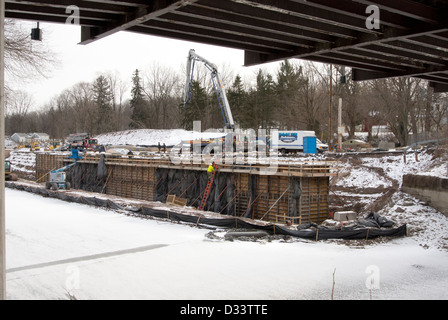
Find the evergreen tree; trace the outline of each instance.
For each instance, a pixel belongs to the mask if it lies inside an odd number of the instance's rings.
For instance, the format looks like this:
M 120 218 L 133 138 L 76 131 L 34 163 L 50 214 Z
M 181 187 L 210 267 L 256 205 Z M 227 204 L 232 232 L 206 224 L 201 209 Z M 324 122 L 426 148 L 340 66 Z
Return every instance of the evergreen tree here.
M 302 75 L 302 68 L 294 66 L 289 60 L 285 60 L 285 61 L 281 63 L 280 69 L 277 75 L 277 91 L 281 94 L 286 94 L 289 96 L 293 96 L 297 91 L 299 87 L 303 82 Z
M 247 110 L 247 92 L 245 91 L 241 77 L 237 75 L 234 82 L 232 86 L 229 90 L 227 95 L 234 119 L 236 123 L 245 128 L 247 124 L 247 117 L 249 116 Z
M 306 80 L 303 76 L 301 67 L 297 67 L 288 60 L 281 63 L 280 68 L 277 74 L 276 95 L 276 109 L 278 110 L 277 114 L 281 116 L 282 119 L 278 119 L 279 121 L 285 129 L 299 129 L 298 124 L 301 119 L 297 119 L 297 117 L 303 118 L 302 105 L 304 102 L 299 95 L 299 90 L 306 85 Z
M 247 119 L 249 127 L 255 129 L 260 127 L 266 129 L 275 124 L 274 114 L 275 106 L 275 83 L 271 74 L 264 72 L 260 69 L 257 75 L 256 83 L 256 87 L 250 91 L 248 98 L 248 111 L 250 118 Z
M 181 123 L 183 128 L 187 130 L 192 130 L 193 126 L 193 121 L 202 121 L 203 123 L 202 125 L 203 129 L 207 127 L 207 124 L 203 122 L 206 120 L 206 113 L 208 101 L 207 93 L 205 88 L 201 87 L 199 82 L 194 80 L 192 83 L 192 95 L 191 99 L 186 106 L 181 106 L 182 119 Z
M 100 75 L 95 81 L 93 85 L 93 93 L 94 101 L 96 105 L 97 113 L 97 133 L 101 133 L 111 131 L 113 128 L 112 123 L 113 117 L 111 101 L 112 99 L 110 85 L 106 77 Z M 90 134 L 94 134 L 93 132 Z
M 136 69 L 133 75 L 132 81 L 133 85 L 131 92 L 131 97 L 130 106 L 132 110 L 130 127 L 135 129 L 139 128 L 143 128 L 147 127 L 148 122 L 149 118 L 149 108 L 148 103 L 145 99 L 144 96 L 143 88 L 141 84 L 141 80 L 138 69 Z

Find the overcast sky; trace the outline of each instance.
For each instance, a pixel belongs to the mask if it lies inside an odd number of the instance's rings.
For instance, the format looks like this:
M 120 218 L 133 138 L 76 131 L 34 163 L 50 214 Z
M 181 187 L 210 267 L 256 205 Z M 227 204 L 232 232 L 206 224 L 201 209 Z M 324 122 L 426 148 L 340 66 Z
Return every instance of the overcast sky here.
M 55 66 L 51 66 L 48 79 L 36 79 L 26 84 L 26 90 L 31 93 L 37 106 L 42 106 L 64 90 L 81 81 L 92 82 L 99 74 L 109 72 L 118 72 L 123 80 L 131 81 L 132 74 L 135 69 L 147 69 L 155 63 L 164 66 L 168 66 L 180 74 L 185 66 L 187 56 L 190 49 L 195 49 L 197 53 L 220 67 L 224 65 L 232 70 L 235 76 L 240 73 L 244 79 L 252 80 L 259 68 L 270 70 L 276 70 L 278 63 L 248 68 L 243 66 L 244 62 L 244 51 L 237 50 L 188 42 L 137 34 L 128 32 L 121 32 L 87 45 L 79 45 L 80 39 L 80 27 L 71 25 L 40 23 L 40 27 L 43 31 L 43 41 L 54 54 L 60 62 Z M 37 23 L 21 22 L 27 27 L 34 28 Z

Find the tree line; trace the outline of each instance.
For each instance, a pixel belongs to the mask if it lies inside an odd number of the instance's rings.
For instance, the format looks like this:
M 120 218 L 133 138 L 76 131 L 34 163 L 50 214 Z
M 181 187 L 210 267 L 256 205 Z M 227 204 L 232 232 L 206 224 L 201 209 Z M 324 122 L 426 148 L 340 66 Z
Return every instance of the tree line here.
M 360 129 L 370 132 L 373 125 L 384 125 L 390 129 L 396 141 L 403 145 L 408 143 L 410 135 L 425 132 L 447 133 L 448 102 L 446 94 L 434 94 L 426 81 L 412 78 L 396 78 L 362 82 L 350 81 L 350 70 L 346 75 L 344 84 L 339 78 L 344 74 L 341 68 L 335 67 L 332 77 L 332 100 L 330 108 L 330 77 L 327 66 L 284 60 L 274 75 L 260 68 L 254 77 L 245 83 L 240 75 L 227 75 L 227 95 L 235 121 L 242 129 L 249 128 L 254 129 L 311 130 L 324 140 L 328 140 L 330 121 L 332 134 L 337 132 L 337 105 L 340 97 L 343 102 L 343 122 L 350 138 Z M 203 130 L 210 128 L 222 128 L 224 123 L 216 95 L 204 69 L 198 71 L 198 78 L 192 82 L 192 98 L 186 107 L 183 103 L 184 77 L 167 67 L 154 65 L 148 70 L 134 70 L 131 83 L 127 83 L 116 74 L 101 74 L 92 82 L 81 82 L 59 94 L 38 111 L 31 111 L 32 99 L 25 91 L 10 92 L 7 98 L 6 133 L 23 132 L 45 132 L 54 138 L 63 138 L 73 132 L 88 132 L 92 135 L 129 129 L 141 129 L 145 128 L 162 129 L 183 128 L 191 130 L 193 121 L 201 120 Z M 126 92 L 130 86 L 130 98 L 126 98 Z
M 338 66 L 331 69 L 326 65 L 294 60 L 286 60 L 278 64 L 277 70 L 269 72 L 261 68 L 248 80 L 224 66 L 220 70 L 235 122 L 243 129 L 313 130 L 323 140 L 334 139 L 338 121 L 337 106 L 339 98 L 343 101 L 343 123 L 349 137 L 354 137 L 357 130 L 369 132 L 370 140 L 374 139 L 373 125 L 386 125 L 393 134 L 392 140 L 402 145 L 407 145 L 411 136 L 423 133 L 447 136 L 448 100 L 446 94 L 435 94 L 426 81 L 413 78 L 395 78 L 361 82 L 352 82 L 350 71 Z M 192 128 L 193 121 L 201 121 L 203 130 L 211 128 L 223 128 L 224 121 L 208 70 L 198 65 L 192 85 L 192 97 L 186 107 L 183 102 L 183 94 L 185 87 L 185 75 L 175 71 L 170 67 L 154 64 L 146 70 L 135 70 L 128 81 L 116 73 L 103 73 L 91 82 L 81 82 L 59 93 L 37 111 L 32 98 L 26 91 L 6 87 L 6 134 L 10 135 L 16 132 L 46 132 L 54 139 L 63 139 L 71 133 L 87 132 L 94 136 L 102 133 L 132 129 L 151 128 L 155 129 Z M 27 31 L 18 29 L 13 21 L 6 20 L 5 49 L 6 71 L 12 76 L 21 79 L 45 74 L 45 69 L 54 63 L 47 49 L 39 44 L 31 46 Z

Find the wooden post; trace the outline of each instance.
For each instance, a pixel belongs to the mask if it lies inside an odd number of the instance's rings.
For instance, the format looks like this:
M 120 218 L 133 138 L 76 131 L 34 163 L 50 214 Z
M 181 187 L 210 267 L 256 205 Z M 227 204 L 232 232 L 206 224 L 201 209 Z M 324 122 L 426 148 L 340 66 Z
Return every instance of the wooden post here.
M 332 98 L 333 80 L 332 75 L 333 77 L 333 65 L 330 65 L 330 72 L 329 99 L 329 128 L 328 126 L 329 132 L 328 141 L 329 151 L 332 151 L 331 141 L 332 135 Z

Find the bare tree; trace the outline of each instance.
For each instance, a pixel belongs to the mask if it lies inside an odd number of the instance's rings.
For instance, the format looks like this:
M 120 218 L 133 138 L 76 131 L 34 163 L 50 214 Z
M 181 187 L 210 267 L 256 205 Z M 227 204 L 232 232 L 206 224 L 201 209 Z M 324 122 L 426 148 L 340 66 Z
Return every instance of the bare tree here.
M 322 126 L 326 121 L 326 107 L 328 100 L 327 92 L 326 92 L 324 84 L 316 73 L 311 63 L 305 63 L 303 70 L 303 74 L 305 81 L 299 90 L 299 95 L 301 108 L 306 129 L 315 131 L 318 136 L 322 131 Z
M 6 107 L 5 109 L 7 114 L 12 115 L 17 115 L 22 118 L 26 117 L 26 116 L 33 104 L 32 98 L 30 94 L 26 92 L 19 90 L 14 90 L 8 94 L 6 102 Z
M 5 108 L 6 112 L 7 126 L 6 131 L 10 134 L 17 132 L 22 132 L 26 131 L 24 126 L 25 120 L 31 109 L 33 105 L 33 101 L 31 95 L 27 92 L 16 90 L 18 91 L 9 91 L 9 92 L 5 101 Z
M 351 70 L 347 70 L 347 72 L 342 71 L 341 67 L 336 66 L 336 74 L 338 75 L 335 80 L 334 91 L 335 98 L 336 97 L 342 98 L 343 102 L 343 120 L 351 138 L 355 137 L 356 127 L 362 124 L 364 120 L 368 117 L 370 107 L 370 103 L 366 98 L 368 89 L 366 82 L 356 82 L 351 80 Z M 344 74 L 346 77 L 346 82 L 342 84 L 339 80 L 339 76 Z
M 123 130 L 125 126 L 128 121 L 124 115 L 124 110 L 125 106 L 124 103 L 125 95 L 128 89 L 128 84 L 121 78 L 119 73 L 117 71 L 113 72 L 110 72 L 105 75 L 110 85 L 112 102 L 112 107 L 114 111 L 115 116 L 116 128 L 119 130 Z
M 380 98 L 380 105 L 378 109 L 382 117 L 388 123 L 389 127 L 399 141 L 401 145 L 407 145 L 409 141 L 409 133 L 419 134 L 419 123 L 422 123 L 422 114 L 424 110 L 426 92 L 422 86 L 424 81 L 417 79 L 400 77 L 402 78 L 396 78 L 376 80 L 372 82 L 374 90 Z
M 78 132 L 87 132 L 89 133 L 94 132 L 94 128 L 96 124 L 96 113 L 93 92 L 92 84 L 85 82 L 81 82 L 76 84 L 69 90 L 70 100 L 70 109 L 73 116 L 71 119 L 76 125 L 74 130 Z
M 176 94 L 176 90 L 179 86 L 179 76 L 170 68 L 161 66 L 155 63 L 151 67 L 150 69 L 144 72 L 144 80 L 143 89 L 152 109 L 151 127 L 156 128 L 172 128 L 173 124 L 176 125 L 172 121 L 174 114 L 177 113 L 179 101 L 175 98 Z
M 442 133 L 446 131 L 448 122 L 448 97 L 446 93 L 442 94 L 434 94 L 432 101 L 430 112 L 430 118 L 431 116 L 430 122 L 435 126 L 431 129 L 438 133 Z
M 43 42 L 35 41 L 31 40 L 29 30 L 25 30 L 23 26 L 18 23 L 14 20 L 7 19 L 5 22 L 5 71 L 14 79 L 20 79 L 20 81 L 29 78 L 33 78 L 37 76 L 46 76 L 49 70 L 48 66 L 55 63 L 54 54 L 50 52 Z

